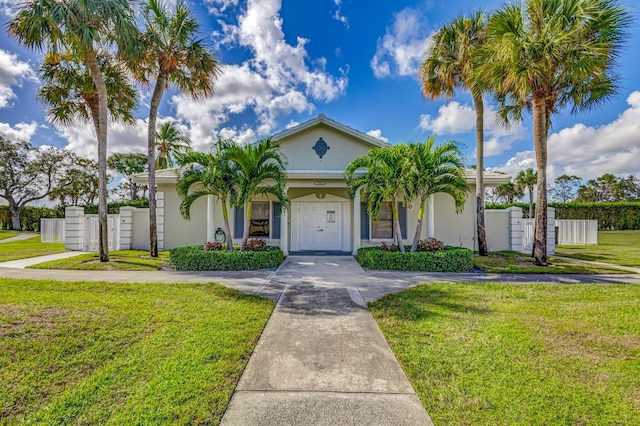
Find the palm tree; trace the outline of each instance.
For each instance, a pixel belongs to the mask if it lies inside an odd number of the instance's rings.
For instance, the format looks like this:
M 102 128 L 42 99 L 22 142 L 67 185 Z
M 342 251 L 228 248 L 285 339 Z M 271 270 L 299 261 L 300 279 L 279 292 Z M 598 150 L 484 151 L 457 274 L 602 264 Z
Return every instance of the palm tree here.
M 502 199 L 506 203 L 512 204 L 518 199 L 524 196 L 523 188 L 518 185 L 516 185 L 512 182 L 510 182 L 505 184 L 495 187 L 495 191 L 498 197 Z
M 476 180 L 477 230 L 480 256 L 486 256 L 488 252 L 485 225 L 484 189 L 483 170 L 484 120 L 483 89 L 479 83 L 472 80 L 476 77 L 472 72 L 478 50 L 486 41 L 486 31 L 487 19 L 485 11 L 475 11 L 466 16 L 461 16 L 444 26 L 436 33 L 426 58 L 420 68 L 420 75 L 422 82 L 422 88 L 424 95 L 432 99 L 444 96 L 451 98 L 455 96 L 455 89 L 465 88 L 471 92 L 476 116 L 476 155 L 477 159 Z
M 148 125 L 148 144 L 147 148 L 149 179 L 150 253 L 153 258 L 158 256 L 157 236 L 155 166 L 156 140 L 156 125 L 159 106 L 163 96 L 171 84 L 194 98 L 202 98 L 213 94 L 215 77 L 219 74 L 220 64 L 206 48 L 201 40 L 197 39 L 199 24 L 192 14 L 188 6 L 182 1 L 177 2 L 175 10 L 171 11 L 159 0 L 148 0 L 144 8 L 144 29 L 139 35 L 138 50 L 127 58 L 130 70 L 139 82 L 148 85 L 155 80 L 151 98 Z
M 400 250 L 404 253 L 405 249 L 399 221 L 399 216 L 397 202 L 402 199 L 406 203 L 413 198 L 411 179 L 411 152 L 407 146 L 402 144 L 387 148 L 373 148 L 365 155 L 355 159 L 345 168 L 345 175 L 351 198 L 358 190 L 362 189 L 364 197 L 367 201 L 367 209 L 372 219 L 378 219 L 382 203 L 391 201 L 395 239 Z
M 537 170 L 536 230 L 534 240 L 534 261 L 536 265 L 547 265 L 546 235 L 547 225 L 547 141 L 552 116 L 562 108 L 570 105 L 573 111 L 587 110 L 601 105 L 616 92 L 617 86 L 613 69 L 630 23 L 630 16 L 616 0 L 530 0 L 521 3 L 509 4 L 494 14 L 489 21 L 487 43 L 478 56 L 478 79 L 489 83 L 498 96 L 501 117 L 506 121 L 521 120 L 523 109 L 533 110 L 533 131 Z
M 417 225 L 412 245 L 411 252 L 416 252 L 422 231 L 425 203 L 430 196 L 437 193 L 445 193 L 451 195 L 454 199 L 457 213 L 461 211 L 464 206 L 469 188 L 465 178 L 463 156 L 453 141 L 449 141 L 434 147 L 435 137 L 429 137 L 425 143 L 414 143 L 408 145 L 408 152 L 413 167 L 410 167 L 409 185 L 413 188 L 408 191 L 420 199 Z
M 108 105 L 107 86 L 99 62 L 101 48 L 113 46 L 114 39 L 120 48 L 126 48 L 134 33 L 135 28 L 131 2 L 126 0 L 112 0 L 108 1 L 98 0 L 34 0 L 24 4 L 7 26 L 9 33 L 25 46 L 56 54 L 61 50 L 77 55 L 87 67 L 96 89 L 98 110 L 97 117 L 93 117 L 98 143 L 99 185 L 98 209 L 99 217 L 99 256 L 101 261 L 108 261 L 107 216 L 107 184 L 106 165 Z
M 156 136 L 157 139 L 156 144 L 157 151 L 158 153 L 155 164 L 157 169 L 165 169 L 175 167 L 174 155 L 186 152 L 191 149 L 189 138 L 183 135 L 178 128 L 175 122 L 167 122 L 162 125 Z
M 282 209 L 286 209 L 289 202 L 286 190 L 286 175 L 284 159 L 278 144 L 269 139 L 264 139 L 254 144 L 241 146 L 233 144 L 224 149 L 226 159 L 229 163 L 229 167 L 233 172 L 238 192 L 235 202 L 236 206 L 245 206 L 245 213 L 244 228 L 241 246 L 241 250 L 245 249 L 249 236 L 252 213 L 252 200 L 258 195 L 266 196 L 271 195 L 276 197 Z
M 235 175 L 229 167 L 229 163 L 225 158 L 227 148 L 231 146 L 234 142 L 218 141 L 218 149 L 216 154 L 191 151 L 179 155 L 179 161 L 185 168 L 178 179 L 177 192 L 181 197 L 180 212 L 184 218 L 189 219 L 191 206 L 198 199 L 204 196 L 213 195 L 221 201 L 226 236 L 227 250 L 233 250 L 233 236 L 229 225 L 227 203 L 234 202 L 237 197 Z M 192 190 L 195 185 L 196 189 Z
M 520 171 L 517 175 L 515 179 L 515 183 L 518 187 L 522 189 L 527 188 L 529 195 L 529 213 L 528 217 L 531 218 L 533 217 L 533 193 L 534 187 L 537 182 L 537 174 L 532 168 L 528 168 L 528 169 Z

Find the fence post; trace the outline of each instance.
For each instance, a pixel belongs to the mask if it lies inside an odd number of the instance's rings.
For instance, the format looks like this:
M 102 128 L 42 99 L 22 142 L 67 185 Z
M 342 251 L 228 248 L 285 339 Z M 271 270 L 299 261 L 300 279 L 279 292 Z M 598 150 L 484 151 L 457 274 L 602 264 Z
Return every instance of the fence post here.
M 157 242 L 158 250 L 160 251 L 164 250 L 164 206 L 165 208 L 164 192 L 159 190 L 156 194 L 156 201 L 157 207 L 156 211 L 157 225 Z
M 509 212 L 509 221 L 510 243 L 510 250 L 518 252 L 523 252 L 523 240 L 522 209 L 519 207 L 511 207 L 507 209 Z
M 133 212 L 137 208 L 128 206 L 121 207 L 119 212 L 120 218 L 120 250 L 131 250 L 132 245 L 133 233 Z
M 67 250 L 80 251 L 84 250 L 84 208 L 75 206 L 65 207 L 65 247 Z

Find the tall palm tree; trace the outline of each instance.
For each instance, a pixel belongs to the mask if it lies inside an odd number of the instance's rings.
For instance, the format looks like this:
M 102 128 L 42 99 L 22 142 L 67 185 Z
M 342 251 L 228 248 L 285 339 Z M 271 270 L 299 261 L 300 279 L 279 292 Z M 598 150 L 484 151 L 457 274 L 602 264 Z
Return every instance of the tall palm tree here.
M 213 195 L 221 201 L 226 238 L 227 250 L 233 250 L 233 236 L 229 224 L 227 203 L 234 203 L 237 197 L 235 176 L 226 159 L 226 151 L 234 142 L 219 141 L 217 145 L 218 149 L 215 154 L 190 151 L 179 155 L 179 161 L 185 168 L 178 179 L 177 190 L 182 199 L 180 206 L 180 212 L 184 218 L 189 219 L 191 206 L 198 199 L 204 196 Z
M 515 183 L 518 187 L 523 189 L 527 188 L 529 196 L 529 213 L 528 217 L 531 218 L 533 217 L 533 193 L 534 187 L 537 182 L 537 174 L 532 168 L 528 168 L 528 169 L 520 171 L 517 175 L 515 179 Z
M 189 138 L 183 135 L 178 128 L 175 122 L 167 122 L 162 125 L 156 136 L 156 143 L 157 155 L 155 164 L 157 169 L 165 169 L 175 167 L 174 157 L 175 155 L 189 151 L 191 148 Z
M 489 21 L 487 43 L 478 56 L 478 79 L 490 84 L 497 94 L 501 106 L 499 112 L 505 121 L 521 120 L 523 109 L 533 110 L 533 131 L 537 170 L 536 229 L 534 239 L 534 261 L 536 265 L 547 266 L 547 142 L 552 116 L 566 106 L 571 106 L 573 111 L 587 110 L 601 105 L 616 92 L 617 86 L 613 69 L 630 23 L 630 14 L 615 0 L 530 0 L 520 3 L 508 4 L 494 14 Z
M 485 11 L 475 11 L 466 16 L 461 16 L 444 26 L 436 33 L 426 58 L 420 68 L 420 75 L 422 82 L 422 88 L 424 95 L 432 99 L 444 96 L 451 98 L 455 96 L 456 89 L 466 89 L 471 92 L 476 116 L 476 181 L 477 229 L 479 252 L 480 256 L 485 256 L 489 253 L 486 237 L 484 205 L 485 192 L 483 176 L 484 144 L 484 118 L 483 89 L 481 84 L 473 81 L 476 75 L 472 72 L 479 47 L 485 44 L 487 19 Z
M 13 19 L 8 23 L 7 28 L 10 34 L 27 47 L 57 54 L 60 50 L 70 52 L 80 57 L 88 69 L 96 89 L 98 110 L 97 117 L 93 117 L 98 143 L 99 185 L 98 209 L 99 217 L 99 256 L 101 261 L 108 261 L 107 216 L 107 183 L 106 166 L 108 105 L 107 86 L 98 59 L 102 48 L 113 46 L 114 40 L 120 48 L 126 48 L 135 31 L 131 2 L 126 0 L 34 0 L 24 4 Z
M 469 188 L 465 177 L 463 156 L 454 142 L 449 141 L 434 147 L 435 139 L 433 136 L 427 139 L 426 143 L 413 143 L 408 145 L 408 151 L 411 161 L 410 173 L 408 181 L 412 188 L 409 192 L 420 200 L 417 225 L 412 245 L 411 252 L 416 252 L 422 231 L 425 205 L 426 200 L 432 195 L 438 193 L 450 194 L 454 199 L 456 211 L 460 212 L 464 206 Z
M 137 80 L 144 84 L 150 85 L 154 81 L 149 113 L 148 130 L 149 207 L 150 223 L 150 256 L 158 257 L 157 235 L 155 173 L 156 125 L 159 105 L 165 92 L 173 84 L 178 90 L 195 98 L 202 98 L 213 94 L 215 77 L 220 73 L 220 64 L 197 37 L 200 25 L 185 2 L 178 1 L 174 10 L 169 10 L 161 0 L 148 0 L 144 8 L 144 28 L 139 36 L 138 51 L 127 58 L 131 70 Z
M 356 191 L 362 189 L 364 197 L 367 201 L 367 209 L 371 217 L 375 219 L 379 218 L 380 210 L 383 203 L 391 201 L 395 239 L 400 251 L 405 252 L 404 242 L 399 221 L 399 215 L 397 203 L 401 200 L 406 203 L 412 199 L 414 195 L 411 191 L 414 187 L 410 184 L 411 176 L 411 156 L 409 148 L 405 145 L 401 144 L 386 148 L 373 148 L 365 155 L 355 159 L 345 168 L 345 175 L 351 198 L 355 195 Z
M 229 167 L 233 171 L 238 193 L 235 202 L 236 206 L 245 206 L 245 218 L 241 249 L 245 249 L 249 236 L 252 213 L 252 200 L 258 195 L 266 196 L 271 195 L 276 197 L 282 209 L 286 209 L 289 203 L 286 191 L 286 172 L 284 159 L 278 144 L 269 139 L 264 139 L 254 144 L 241 146 L 233 144 L 224 149 L 226 159 L 229 163 Z

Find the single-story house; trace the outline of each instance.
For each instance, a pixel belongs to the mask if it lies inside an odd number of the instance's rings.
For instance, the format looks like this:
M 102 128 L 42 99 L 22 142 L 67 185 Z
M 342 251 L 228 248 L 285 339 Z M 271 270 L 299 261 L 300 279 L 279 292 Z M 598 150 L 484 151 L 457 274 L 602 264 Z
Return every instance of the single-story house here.
M 370 148 L 389 146 L 385 142 L 330 119 L 321 113 L 315 118 L 274 135 L 273 139 L 279 143 L 287 163 L 287 191 L 291 206 L 280 214 L 280 206 L 276 201 L 266 198 L 254 200 L 251 222 L 251 237 L 266 239 L 269 244 L 280 246 L 284 252 L 329 251 L 356 253 L 358 248 L 393 240 L 391 205 L 382 207 L 379 220 L 371 220 L 359 192 L 352 200 L 348 195 L 344 169 L 352 160 L 367 153 Z M 223 233 L 223 221 L 220 201 L 211 196 L 197 201 L 192 207 L 190 220 L 183 219 L 179 211 L 180 198 L 176 191 L 177 172 L 174 168 L 156 171 L 158 198 L 159 247 L 166 250 L 179 246 L 201 244 L 207 241 L 221 241 L 226 237 Z M 435 237 L 450 245 L 477 249 L 476 230 L 475 170 L 466 170 L 466 176 L 471 190 L 463 211 L 457 214 L 451 196 L 437 193 L 428 203 L 426 211 L 426 224 L 423 228 L 422 237 Z M 120 237 L 122 248 L 148 248 L 148 222 L 141 213 L 129 236 Z M 419 206 L 415 204 L 400 205 L 400 227 L 404 238 L 410 242 L 415 231 Z M 241 239 L 244 221 L 243 207 L 231 209 L 230 225 L 235 239 Z M 487 186 L 494 186 L 510 182 L 510 177 L 503 174 L 485 172 L 484 180 Z M 509 225 L 501 235 L 488 235 L 490 249 L 493 241 L 504 250 L 502 240 L 509 244 Z M 147 174 L 139 174 L 136 179 L 141 183 L 146 183 Z

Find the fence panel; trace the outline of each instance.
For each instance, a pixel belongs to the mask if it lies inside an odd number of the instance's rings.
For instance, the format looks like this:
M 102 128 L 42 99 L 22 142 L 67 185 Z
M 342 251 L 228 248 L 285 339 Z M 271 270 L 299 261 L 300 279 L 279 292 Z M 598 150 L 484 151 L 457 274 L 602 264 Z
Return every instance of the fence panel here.
M 523 235 L 523 244 L 522 248 L 524 253 L 531 253 L 533 249 L 534 235 L 534 229 L 535 219 L 522 219 Z
M 556 220 L 556 224 L 558 227 L 558 234 L 557 238 L 558 244 L 589 245 L 598 245 L 598 220 Z
M 46 218 L 42 218 L 40 223 L 41 237 L 41 242 L 46 243 L 65 243 L 65 219 Z
M 98 251 L 99 243 L 99 220 L 98 215 L 85 215 L 84 243 L 85 251 Z M 119 234 L 120 229 L 119 228 L 120 224 L 119 215 L 108 215 L 108 246 L 109 250 L 119 250 L 120 246 Z

